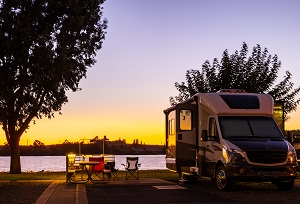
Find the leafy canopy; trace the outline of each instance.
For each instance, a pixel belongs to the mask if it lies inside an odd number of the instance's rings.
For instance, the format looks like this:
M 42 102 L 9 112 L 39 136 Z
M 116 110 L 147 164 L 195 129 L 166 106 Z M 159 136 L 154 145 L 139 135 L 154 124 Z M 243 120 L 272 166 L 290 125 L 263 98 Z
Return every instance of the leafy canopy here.
M 291 80 L 292 74 L 287 70 L 283 80 L 277 84 L 275 84 L 278 72 L 281 67 L 281 63 L 278 59 L 278 55 L 271 56 L 266 48 L 262 49 L 260 45 L 254 46 L 251 54 L 248 58 L 248 45 L 244 42 L 240 51 L 236 51 L 230 55 L 227 50 L 224 51 L 220 63 L 217 58 L 213 59 L 212 65 L 208 60 L 202 65 L 202 70 L 191 69 L 186 72 L 186 82 L 175 83 L 175 86 L 179 92 L 179 95 L 174 97 L 170 97 L 170 101 L 171 105 L 174 105 L 185 100 L 189 97 L 199 92 L 214 92 L 223 89 L 244 89 L 246 92 L 270 94 L 276 101 L 284 101 L 284 106 L 285 114 L 295 110 L 300 101 L 300 99 L 295 97 L 299 94 L 300 87 L 293 89 L 294 84 Z
M 16 128 L 21 128 L 28 118 L 39 117 L 53 117 L 53 112 L 61 110 L 62 104 L 67 102 L 66 90 L 71 90 L 75 91 L 77 90 L 80 79 L 86 76 L 87 68 L 94 64 L 96 51 L 100 49 L 104 38 L 104 30 L 107 24 L 106 20 L 101 22 L 101 11 L 99 5 L 104 1 L 74 0 L 62 0 L 58 1 L 36 0 L 23 1 L 17 0 L 2 1 L 0 9 L 0 44 L 1 48 L 0 57 L 0 122 L 4 125 L 4 129 L 8 130 L 7 126 L 9 121 L 13 122 Z
M 102 18 L 102 5 L 105 0 L 0 0 L 0 119 L 0 123 L 3 127 L 8 142 L 12 150 L 12 160 L 18 158 L 18 143 L 20 138 L 23 133 L 29 126 L 30 121 L 35 118 L 41 118 L 44 116 L 50 118 L 54 117 L 54 112 L 61 110 L 63 104 L 68 103 L 68 98 L 66 95 L 67 90 L 77 91 L 80 80 L 86 76 L 87 68 L 91 67 L 95 62 L 96 52 L 102 47 L 102 43 L 105 37 L 107 26 L 107 20 Z M 17 172 L 21 169 L 12 169 L 11 165 L 11 171 Z M 19 168 L 18 161 L 14 167 Z

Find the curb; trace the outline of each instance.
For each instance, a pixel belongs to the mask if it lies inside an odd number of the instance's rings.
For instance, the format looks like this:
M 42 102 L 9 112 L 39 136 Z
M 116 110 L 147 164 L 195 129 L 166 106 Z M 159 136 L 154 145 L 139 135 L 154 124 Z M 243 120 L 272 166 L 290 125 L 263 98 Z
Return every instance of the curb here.
M 50 204 L 54 203 L 56 204 L 58 200 L 59 200 L 66 203 L 70 203 L 70 202 L 78 204 L 88 204 L 88 201 L 86 193 L 86 189 L 85 184 L 73 184 L 75 188 L 73 191 L 73 187 L 70 189 L 64 180 L 54 180 L 56 181 L 52 181 L 52 182 L 48 187 L 36 201 L 35 204 Z
M 37 200 L 35 203 L 36 204 L 46 204 L 49 199 L 57 187 L 60 182 L 59 180 L 55 180 L 57 181 L 53 181 L 48 187 Z

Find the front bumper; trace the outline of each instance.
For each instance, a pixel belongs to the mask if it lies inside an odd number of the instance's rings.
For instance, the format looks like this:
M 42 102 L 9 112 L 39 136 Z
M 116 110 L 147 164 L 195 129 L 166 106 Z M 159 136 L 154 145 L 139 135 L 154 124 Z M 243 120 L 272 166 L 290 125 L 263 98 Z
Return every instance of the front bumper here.
M 232 180 L 239 181 L 268 181 L 272 182 L 277 181 L 282 181 L 294 179 L 297 177 L 298 171 L 298 164 L 296 163 L 287 165 L 277 166 L 257 166 L 246 164 L 240 165 L 229 163 L 224 165 L 227 173 L 227 177 Z

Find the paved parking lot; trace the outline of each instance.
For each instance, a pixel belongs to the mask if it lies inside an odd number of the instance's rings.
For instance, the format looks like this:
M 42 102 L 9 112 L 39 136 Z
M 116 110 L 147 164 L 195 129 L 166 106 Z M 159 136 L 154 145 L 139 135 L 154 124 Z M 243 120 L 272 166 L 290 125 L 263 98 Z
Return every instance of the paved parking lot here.
M 209 180 L 200 180 L 195 184 L 188 184 L 178 185 L 175 181 L 175 183 L 168 182 L 157 179 L 148 179 L 150 180 L 145 180 L 135 181 L 137 180 L 122 181 L 118 184 L 113 181 L 106 185 L 86 185 L 86 193 L 89 204 L 94 204 L 99 203 L 100 200 L 106 203 L 176 203 L 255 203 L 300 203 L 300 194 L 299 181 L 297 180 L 295 188 L 291 191 L 278 191 L 276 187 L 270 183 L 239 183 L 233 186 L 233 190 L 224 192 L 217 189 L 214 183 Z
M 113 203 L 198 203 L 274 203 L 300 203 L 300 179 L 296 179 L 295 187 L 290 191 L 278 191 L 275 186 L 270 183 L 240 183 L 235 185 L 231 191 L 220 191 L 215 187 L 214 183 L 208 180 L 200 180 L 195 184 L 186 184 L 180 185 L 176 182 L 170 182 L 154 178 L 143 178 L 139 180 L 127 180 L 111 181 L 107 184 L 94 184 L 90 183 L 84 184 L 77 184 L 67 183 L 64 181 L 54 181 L 37 201 L 36 204 L 56 204 L 60 203 L 75 204 Z
M 225 199 L 219 197 L 214 194 L 207 194 L 207 192 L 202 192 L 197 190 L 197 188 L 192 188 L 179 185 L 175 183 L 164 181 L 157 179 L 148 179 L 142 180 L 136 181 L 138 180 L 130 180 L 123 182 L 123 184 L 112 181 L 107 185 L 86 185 L 86 192 L 89 204 L 94 204 L 99 203 L 99 201 L 106 203 L 206 203 L 210 202 L 219 203 L 232 202 L 231 200 Z

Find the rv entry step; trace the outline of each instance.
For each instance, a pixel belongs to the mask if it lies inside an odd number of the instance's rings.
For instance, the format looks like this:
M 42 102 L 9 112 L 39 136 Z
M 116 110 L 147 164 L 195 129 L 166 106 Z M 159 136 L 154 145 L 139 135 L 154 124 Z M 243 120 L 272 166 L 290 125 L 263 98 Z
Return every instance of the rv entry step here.
M 182 173 L 181 176 L 180 180 L 179 178 L 179 182 L 180 184 L 187 183 L 196 183 L 198 180 L 198 174 L 194 173 Z

